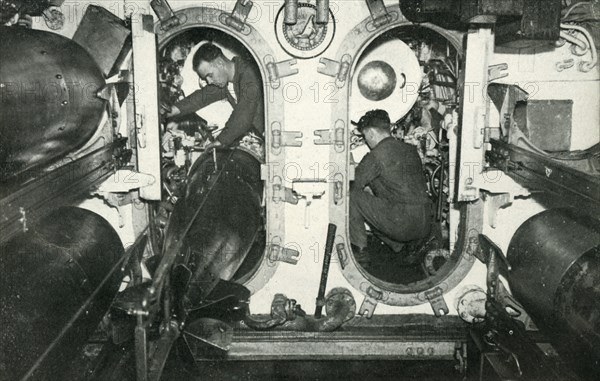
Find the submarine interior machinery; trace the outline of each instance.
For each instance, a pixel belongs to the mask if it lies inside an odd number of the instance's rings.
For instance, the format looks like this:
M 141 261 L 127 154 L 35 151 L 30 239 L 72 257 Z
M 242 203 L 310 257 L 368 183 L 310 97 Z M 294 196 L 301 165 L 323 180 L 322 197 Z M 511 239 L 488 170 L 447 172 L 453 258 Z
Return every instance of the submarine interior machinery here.
M 595 380 L 600 377 L 600 83 L 600 2 L 569 0 L 470 0 L 142 1 L 88 2 L 84 1 L 0 1 L 0 267 L 0 379 L 172 379 L 174 366 L 197 378 L 207 376 L 208 362 L 226 370 L 251 361 L 359 361 L 444 364 L 448 368 L 433 379 Z M 405 243 L 391 242 L 368 228 L 368 249 L 374 264 L 364 269 L 354 257 L 348 235 L 349 191 L 357 164 L 370 150 L 351 124 L 371 109 L 385 109 L 391 117 L 391 136 L 417 147 L 434 211 L 431 233 L 424 239 Z M 249 134 L 231 148 L 205 149 L 223 129 L 236 102 L 218 101 L 190 115 L 166 117 L 174 103 L 207 84 L 193 72 L 192 56 L 207 41 L 219 46 L 227 58 L 241 57 L 261 75 L 261 87 L 240 89 L 264 101 L 264 134 Z M 402 374 L 386 374 L 382 379 L 402 379 Z

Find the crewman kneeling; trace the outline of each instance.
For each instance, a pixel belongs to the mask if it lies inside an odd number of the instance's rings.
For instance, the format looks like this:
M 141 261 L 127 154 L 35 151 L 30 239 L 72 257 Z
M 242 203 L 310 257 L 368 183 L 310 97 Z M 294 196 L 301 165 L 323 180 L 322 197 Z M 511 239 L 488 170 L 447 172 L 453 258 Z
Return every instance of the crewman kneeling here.
M 369 268 L 370 260 L 367 250 L 367 233 L 365 227 L 365 222 L 369 224 L 379 238 L 393 248 L 396 244 L 422 239 L 429 235 L 432 221 L 432 209 L 420 158 L 415 147 L 397 140 L 391 136 L 389 114 L 383 110 L 371 110 L 361 117 L 358 123 L 351 122 L 357 126 L 358 132 L 362 134 L 371 151 L 362 159 L 355 172 L 355 179 L 350 188 L 350 237 L 355 258 L 363 268 Z

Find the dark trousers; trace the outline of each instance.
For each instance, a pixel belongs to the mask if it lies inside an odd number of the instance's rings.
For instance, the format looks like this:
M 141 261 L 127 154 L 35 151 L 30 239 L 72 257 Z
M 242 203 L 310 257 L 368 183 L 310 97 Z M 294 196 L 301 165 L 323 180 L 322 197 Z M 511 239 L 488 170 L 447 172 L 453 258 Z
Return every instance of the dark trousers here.
M 350 191 L 350 211 L 349 226 L 351 243 L 360 248 L 365 248 L 367 244 L 367 233 L 364 225 L 366 221 L 384 241 L 406 242 L 424 238 L 429 234 L 431 226 L 432 212 L 431 204 L 410 204 L 394 203 L 377 197 L 367 192 L 355 189 Z

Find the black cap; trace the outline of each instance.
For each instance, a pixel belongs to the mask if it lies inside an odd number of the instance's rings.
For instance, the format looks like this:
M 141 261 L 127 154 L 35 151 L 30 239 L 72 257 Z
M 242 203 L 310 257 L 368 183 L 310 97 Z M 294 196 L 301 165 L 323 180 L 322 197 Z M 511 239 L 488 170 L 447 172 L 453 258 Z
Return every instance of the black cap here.
M 370 127 L 384 129 L 389 131 L 390 127 L 390 119 L 388 114 L 385 110 L 377 109 L 366 112 L 358 122 L 350 121 L 353 125 L 357 126 L 357 130 L 362 134 L 365 127 Z

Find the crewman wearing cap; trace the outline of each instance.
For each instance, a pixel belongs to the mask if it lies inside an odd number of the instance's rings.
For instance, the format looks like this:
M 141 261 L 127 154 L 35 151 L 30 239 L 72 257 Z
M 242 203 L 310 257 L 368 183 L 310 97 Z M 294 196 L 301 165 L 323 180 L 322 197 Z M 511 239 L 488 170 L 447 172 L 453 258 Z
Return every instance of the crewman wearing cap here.
M 370 260 L 367 249 L 367 234 L 364 222 L 368 223 L 378 237 L 393 248 L 393 243 L 402 243 L 424 238 L 430 233 L 432 217 L 431 201 L 427 193 L 426 182 L 420 158 L 415 147 L 398 140 L 391 136 L 389 114 L 383 110 L 371 110 L 361 117 L 358 123 L 352 122 L 363 136 L 371 151 L 364 157 L 356 168 L 355 179 L 350 188 L 350 237 L 355 258 L 363 268 L 369 268 Z

